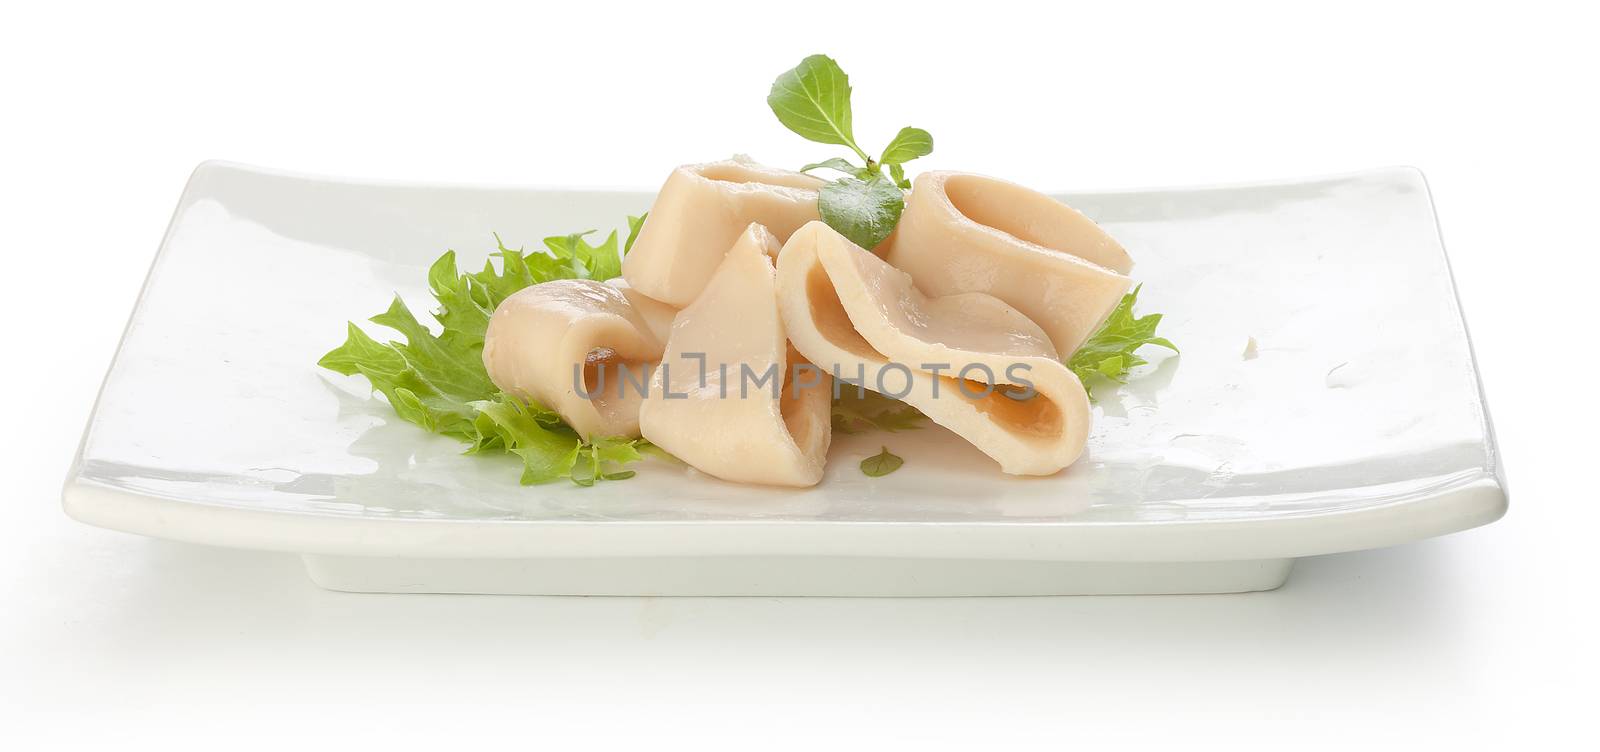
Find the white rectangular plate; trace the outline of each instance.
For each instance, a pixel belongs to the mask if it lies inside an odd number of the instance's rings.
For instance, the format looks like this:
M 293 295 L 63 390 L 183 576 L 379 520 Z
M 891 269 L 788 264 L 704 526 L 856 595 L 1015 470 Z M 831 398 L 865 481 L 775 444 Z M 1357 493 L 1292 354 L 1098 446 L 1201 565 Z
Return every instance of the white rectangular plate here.
M 445 249 L 454 248 L 468 267 L 484 262 L 497 231 L 513 247 L 575 230 L 616 227 L 649 206 L 650 193 L 414 185 L 321 179 L 208 162 L 189 181 L 104 386 L 63 494 L 68 514 L 92 524 L 177 540 L 302 553 L 319 584 L 347 590 L 614 594 L 969 594 L 1215 592 L 1267 589 L 1282 584 L 1295 557 L 1396 544 L 1488 523 L 1503 514 L 1506 500 L 1487 414 L 1424 179 L 1415 169 L 1390 169 L 1332 178 L 1256 185 L 1062 196 L 1120 239 L 1136 259 L 1142 310 L 1165 312 L 1162 331 L 1183 348 L 1118 388 L 1100 391 L 1087 455 L 1064 473 L 1045 479 L 1004 477 L 990 460 L 941 428 L 836 437 L 823 483 L 802 492 L 733 485 L 658 461 L 627 482 L 520 487 L 513 459 L 461 456 L 462 445 L 399 420 L 360 380 L 318 369 L 316 359 L 341 341 L 343 324 L 381 311 L 396 290 L 417 310 L 430 309 L 424 270 Z M 884 478 L 865 478 L 856 463 L 883 445 L 905 458 L 905 468 Z

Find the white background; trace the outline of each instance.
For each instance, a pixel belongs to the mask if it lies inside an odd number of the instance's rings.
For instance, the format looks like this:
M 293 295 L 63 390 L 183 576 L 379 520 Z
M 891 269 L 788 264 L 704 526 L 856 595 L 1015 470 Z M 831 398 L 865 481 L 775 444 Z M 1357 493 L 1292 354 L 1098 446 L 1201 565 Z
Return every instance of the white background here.
M 1084 749 L 1301 748 L 1592 744 L 1599 651 L 1595 399 L 1597 71 L 1594 19 L 1551 4 L 1267 3 L 936 4 L 904 0 L 877 13 L 868 2 L 745 3 L 696 10 L 684 4 L 412 4 L 30 3 L 0 12 L 0 276 L 5 333 L 0 345 L 4 490 L 0 510 L 0 740 L 24 740 L 12 749 L 145 747 L 228 749 L 384 740 L 390 749 L 504 738 L 523 748 L 721 746 L 749 748 L 1049 746 Z M 921 167 L 978 169 L 1046 189 L 1091 189 L 1270 179 L 1412 163 L 1429 175 L 1514 491 L 1510 515 L 1490 527 L 1406 547 L 1304 560 L 1283 591 L 1243 596 L 935 600 L 655 599 L 363 596 L 319 592 L 290 555 L 214 550 L 86 528 L 58 511 L 59 485 L 126 316 L 189 169 L 210 157 L 334 175 L 521 184 L 655 186 L 674 164 L 746 152 L 777 165 L 812 161 L 820 149 L 784 132 L 762 102 L 772 77 L 819 50 L 840 59 L 856 86 L 856 134 L 877 143 L 908 122 L 931 130 L 938 149 Z

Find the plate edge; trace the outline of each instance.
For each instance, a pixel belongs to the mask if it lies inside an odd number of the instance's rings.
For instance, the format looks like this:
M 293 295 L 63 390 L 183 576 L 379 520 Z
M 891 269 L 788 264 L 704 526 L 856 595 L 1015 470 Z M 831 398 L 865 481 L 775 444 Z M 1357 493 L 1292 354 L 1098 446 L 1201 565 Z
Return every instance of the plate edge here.
M 380 519 L 286 512 L 204 504 L 134 492 L 76 478 L 65 485 L 62 502 L 67 515 L 85 524 L 158 538 L 218 546 L 308 554 L 432 558 L 517 558 L 716 555 L 870 556 L 892 558 L 956 558 L 1067 561 L 1216 561 L 1299 557 L 1384 547 L 1453 533 L 1491 523 L 1504 515 L 1507 499 L 1496 477 L 1486 474 L 1429 496 L 1343 511 L 1268 519 L 1109 523 L 825 521 L 545 521 Z

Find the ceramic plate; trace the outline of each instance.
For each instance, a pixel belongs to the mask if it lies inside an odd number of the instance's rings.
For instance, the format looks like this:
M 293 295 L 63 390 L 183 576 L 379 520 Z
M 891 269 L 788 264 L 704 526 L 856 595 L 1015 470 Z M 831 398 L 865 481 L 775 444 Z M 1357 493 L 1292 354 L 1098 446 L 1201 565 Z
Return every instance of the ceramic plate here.
M 1057 477 L 1003 477 L 990 460 L 941 428 L 836 437 L 823 483 L 803 492 L 732 485 L 663 462 L 624 482 L 519 486 L 515 461 L 461 456 L 461 445 L 398 420 L 361 380 L 318 369 L 317 357 L 342 341 L 344 323 L 381 311 L 396 290 L 417 310 L 430 309 L 423 271 L 447 247 L 469 265 L 482 264 L 499 233 L 511 246 L 591 227 L 612 228 L 649 207 L 648 192 L 493 188 L 332 180 L 209 162 L 197 169 L 180 202 L 110 371 L 64 491 L 67 512 L 91 524 L 176 540 L 302 553 L 319 584 L 349 590 L 552 593 L 853 594 L 980 594 L 1238 591 L 1281 585 L 1295 557 L 1389 545 L 1474 527 L 1500 517 L 1506 501 L 1490 425 L 1425 182 L 1416 170 L 1395 168 L 1331 178 L 1235 186 L 1063 195 L 1117 237 L 1136 258 L 1142 310 L 1166 312 L 1162 331 L 1183 348 L 1181 356 L 1158 358 L 1123 387 L 1100 391 L 1086 457 Z M 905 468 L 884 478 L 863 477 L 856 463 L 884 445 L 905 458 Z

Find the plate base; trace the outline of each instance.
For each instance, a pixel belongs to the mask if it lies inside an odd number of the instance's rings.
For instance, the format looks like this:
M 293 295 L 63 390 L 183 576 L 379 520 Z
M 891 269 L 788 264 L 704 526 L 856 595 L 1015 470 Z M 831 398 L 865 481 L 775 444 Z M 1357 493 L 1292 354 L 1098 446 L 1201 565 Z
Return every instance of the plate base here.
M 799 557 L 731 557 L 440 559 L 305 555 L 304 559 L 310 579 L 323 588 L 346 592 L 652 596 L 988 596 L 1233 593 L 1276 589 L 1286 581 L 1294 559 L 1274 559 L 1212 562 L 1079 562 L 1007 560 Z

